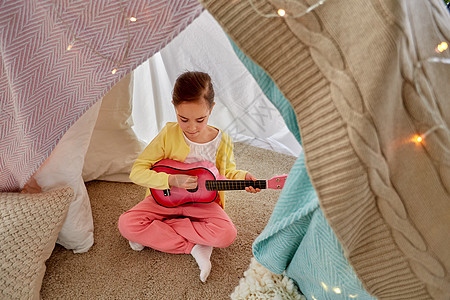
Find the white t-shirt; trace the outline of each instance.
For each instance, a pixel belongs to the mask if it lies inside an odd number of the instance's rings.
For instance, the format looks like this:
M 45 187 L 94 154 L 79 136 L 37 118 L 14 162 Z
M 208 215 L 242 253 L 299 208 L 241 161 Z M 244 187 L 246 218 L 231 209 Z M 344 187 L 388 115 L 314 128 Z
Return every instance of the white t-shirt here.
M 206 143 L 198 143 L 190 141 L 183 133 L 184 138 L 187 144 L 190 148 L 190 151 L 184 162 L 187 163 L 192 163 L 202 161 L 209 161 L 215 165 L 216 159 L 216 155 L 219 145 L 221 141 L 221 137 L 222 133 L 219 129 L 217 136 L 212 140 Z

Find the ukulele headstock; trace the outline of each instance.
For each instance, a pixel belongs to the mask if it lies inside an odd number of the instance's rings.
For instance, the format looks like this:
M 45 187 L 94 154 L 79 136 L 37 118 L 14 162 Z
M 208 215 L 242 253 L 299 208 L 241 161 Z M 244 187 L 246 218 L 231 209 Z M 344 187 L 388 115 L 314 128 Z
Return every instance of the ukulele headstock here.
M 288 175 L 283 175 L 279 176 L 276 176 L 271 179 L 267 180 L 267 187 L 270 189 L 282 189 L 284 186 L 287 176 Z

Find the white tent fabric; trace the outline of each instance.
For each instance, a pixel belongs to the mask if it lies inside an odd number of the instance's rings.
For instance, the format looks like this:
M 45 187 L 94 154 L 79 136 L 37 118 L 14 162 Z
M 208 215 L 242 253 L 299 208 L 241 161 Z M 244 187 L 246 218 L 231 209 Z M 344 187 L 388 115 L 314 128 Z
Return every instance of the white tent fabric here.
M 163 49 L 134 71 L 134 86 L 133 109 L 134 130 L 139 138 L 148 143 L 159 131 L 167 121 L 175 121 L 175 115 L 171 101 L 171 93 L 173 85 L 177 76 L 187 70 L 195 70 L 207 72 L 211 75 L 216 93 L 216 105 L 210 119 L 210 124 L 218 127 L 229 133 L 235 142 L 240 141 L 256 146 L 292 155 L 299 155 L 301 147 L 285 124 L 283 119 L 278 111 L 262 92 L 255 80 L 235 54 L 227 37 L 220 26 L 208 12 L 205 11 Z

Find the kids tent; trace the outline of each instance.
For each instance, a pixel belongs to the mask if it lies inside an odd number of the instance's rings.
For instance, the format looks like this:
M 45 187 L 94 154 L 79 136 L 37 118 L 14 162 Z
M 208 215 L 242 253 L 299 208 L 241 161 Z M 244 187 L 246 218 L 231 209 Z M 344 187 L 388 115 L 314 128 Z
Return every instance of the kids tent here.
M 207 12 L 197 19 L 203 9 L 198 2 L 156 2 L 152 4 L 134 3 L 122 4 L 106 3 L 84 7 L 71 3 L 48 3 L 37 1 L 35 15 L 26 22 L 36 22 L 36 29 L 17 27 L 25 31 L 35 30 L 55 42 L 46 44 L 52 51 L 42 49 L 37 53 L 16 55 L 15 43 L 4 50 L 3 107 L 1 187 L 3 191 L 14 191 L 22 188 L 32 175 L 44 191 L 67 185 L 74 189 L 75 196 L 58 240 L 60 244 L 77 252 L 86 252 L 93 243 L 93 227 L 89 201 L 83 182 L 96 179 L 127 181 L 131 166 L 136 157 L 166 123 L 175 119 L 171 101 L 171 88 L 177 76 L 187 69 L 208 71 L 213 78 L 216 89 L 216 106 L 211 124 L 224 129 L 237 141 L 241 141 L 295 155 L 299 153 L 300 147 L 275 108 L 267 99 L 249 72 L 236 56 L 225 34 Z M 21 12 L 16 5 L 4 6 L 5 18 L 18 23 Z M 54 32 L 42 31 L 41 25 L 53 21 L 55 17 L 55 30 L 61 31 L 57 38 Z M 19 48 L 29 36 L 10 30 Z M 97 11 L 97 16 L 79 22 L 79 18 L 84 18 L 89 10 Z M 97 41 L 99 24 L 103 24 L 105 39 Z M 103 95 L 114 82 L 118 82 L 108 94 Z M 144 63 L 131 74 L 126 74 L 142 62 Z M 24 11 L 32 10 L 27 1 L 24 6 Z M 35 68 L 44 61 L 47 68 Z M 110 20 L 111 15 L 118 19 L 117 23 Z M 109 67 L 118 69 L 113 74 Z M 134 15 L 137 21 L 128 20 Z M 78 65 L 87 65 L 78 70 Z

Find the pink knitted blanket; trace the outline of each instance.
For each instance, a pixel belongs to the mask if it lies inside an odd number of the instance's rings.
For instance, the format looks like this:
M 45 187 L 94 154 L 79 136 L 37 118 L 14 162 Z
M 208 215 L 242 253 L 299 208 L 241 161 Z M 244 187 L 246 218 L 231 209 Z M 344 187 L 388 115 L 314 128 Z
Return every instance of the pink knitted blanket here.
M 128 73 L 161 49 L 203 11 L 203 7 L 195 0 L 108 0 L 32 0 L 0 1 L 0 191 L 18 191 L 46 159 L 68 128 L 91 106 L 98 100 L 117 82 Z

